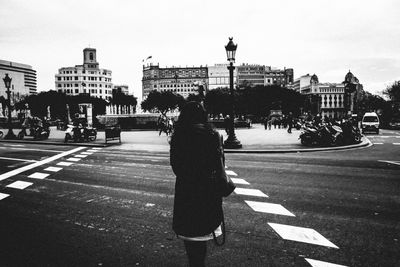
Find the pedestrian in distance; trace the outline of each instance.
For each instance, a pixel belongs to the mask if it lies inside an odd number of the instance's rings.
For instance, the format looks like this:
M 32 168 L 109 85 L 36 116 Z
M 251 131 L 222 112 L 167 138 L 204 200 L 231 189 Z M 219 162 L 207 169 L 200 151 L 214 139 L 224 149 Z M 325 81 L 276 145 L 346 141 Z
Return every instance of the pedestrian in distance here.
M 293 122 L 293 116 L 291 111 L 287 117 L 287 120 L 288 128 L 287 132 L 290 133 L 292 132 Z
M 175 129 L 171 139 L 170 154 L 170 163 L 176 176 L 174 205 L 173 214 L 173 229 L 179 239 L 183 239 L 190 266 L 205 266 L 205 262 L 207 249 L 207 241 L 212 240 L 216 241 L 216 237 L 222 234 L 224 230 L 222 203 L 222 196 L 217 193 L 215 189 L 214 174 L 223 154 L 223 150 L 219 133 L 207 122 L 207 113 L 201 104 L 193 101 L 186 104 L 182 109 L 177 122 L 175 124 Z M 226 176 L 225 169 L 222 170 Z

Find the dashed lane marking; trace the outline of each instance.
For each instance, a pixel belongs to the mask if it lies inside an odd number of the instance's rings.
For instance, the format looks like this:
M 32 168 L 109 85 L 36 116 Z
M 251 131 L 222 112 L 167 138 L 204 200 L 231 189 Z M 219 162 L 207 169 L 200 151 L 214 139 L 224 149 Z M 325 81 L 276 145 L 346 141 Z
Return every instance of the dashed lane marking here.
M 237 188 L 233 191 L 237 194 L 241 195 L 245 195 L 261 197 L 267 197 L 268 199 L 268 196 L 261 191 L 257 189 L 249 189 L 241 188 Z
M 81 152 L 81 154 L 86 155 L 91 155 L 94 153 L 92 152 Z
M 391 164 L 400 165 L 400 161 L 391 161 L 379 160 L 377 161 Z
M 230 170 L 226 170 L 226 174 L 229 175 L 236 176 L 238 175 L 234 172 Z
M 51 162 L 81 150 L 85 148 L 86 147 L 77 147 L 77 148 L 61 153 L 45 159 L 34 163 L 8 172 L 0 175 L 0 181 L 16 175 L 26 171 L 37 167 Z
M 0 193 L 0 200 L 2 200 L 10 196 L 9 195 L 9 194 Z
M 39 179 L 44 179 L 50 175 L 51 174 L 36 172 L 28 176 L 28 178 Z
M 279 204 L 268 203 L 264 202 L 248 201 L 247 200 L 245 201 L 254 211 L 259 212 L 268 213 L 280 215 L 291 216 L 295 217 L 295 215 Z
M 14 182 L 6 186 L 7 187 L 11 188 L 18 189 L 22 190 L 32 185 L 33 183 L 21 181 L 18 181 Z
M 317 260 L 306 258 L 304 259 L 313 267 L 348 267 L 344 265 L 335 264 L 327 262 Z
M 62 166 L 69 166 L 73 164 L 72 162 L 60 162 L 55 165 Z
M 53 172 L 57 172 L 63 169 L 59 167 L 49 167 L 43 170 Z
M 249 185 L 249 183 L 243 179 L 237 178 L 231 178 L 232 181 L 236 184 L 240 184 Z
M 293 226 L 273 223 L 268 223 L 283 239 L 312 244 L 340 249 L 338 247 L 313 229 Z
M 0 157 L 0 159 L 15 161 L 31 162 L 38 162 L 35 160 L 30 160 L 22 159 L 14 158 L 4 157 Z
M 400 143 L 393 143 L 393 145 L 400 145 Z
M 89 155 L 76 155 L 73 157 L 80 158 L 85 158 Z
M 69 161 L 77 162 L 81 160 L 82 159 L 78 158 L 73 157 L 71 158 L 66 159 Z

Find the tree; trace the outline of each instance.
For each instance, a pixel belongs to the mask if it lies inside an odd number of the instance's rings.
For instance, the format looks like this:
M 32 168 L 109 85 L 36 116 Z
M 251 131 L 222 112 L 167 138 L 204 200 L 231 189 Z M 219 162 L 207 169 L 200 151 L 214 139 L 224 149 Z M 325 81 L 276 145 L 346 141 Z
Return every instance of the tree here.
M 204 103 L 206 109 L 208 113 L 215 117 L 221 114 L 225 115 L 229 114 L 230 108 L 231 99 L 230 101 L 229 89 L 225 88 L 219 88 L 211 90 L 206 94 L 205 98 Z
M 400 101 L 400 81 L 395 81 L 392 85 L 387 87 L 383 92 L 383 94 L 388 96 L 391 101 Z
M 185 99 L 180 95 L 177 94 L 170 91 L 162 91 L 152 90 L 149 94 L 145 100 L 141 104 L 141 108 L 146 111 L 153 112 L 158 112 L 165 116 L 167 112 L 174 110 L 181 106 L 185 103 Z
M 130 106 L 133 106 L 134 109 L 136 109 L 137 102 L 137 98 L 131 95 L 127 95 L 120 91 L 117 91 L 113 90 L 112 99 L 109 101 L 113 104 L 119 106 L 128 106 L 130 109 Z

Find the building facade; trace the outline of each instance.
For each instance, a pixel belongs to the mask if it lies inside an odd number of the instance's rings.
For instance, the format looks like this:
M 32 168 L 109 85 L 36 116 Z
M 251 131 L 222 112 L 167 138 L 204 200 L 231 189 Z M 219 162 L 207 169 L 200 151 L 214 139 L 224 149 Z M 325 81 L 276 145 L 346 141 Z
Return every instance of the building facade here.
M 12 103 L 16 102 L 20 100 L 25 96 L 37 93 L 37 80 L 36 71 L 29 65 L 8 61 L 0 60 L 0 75 L 1 79 L 3 79 L 7 73 L 12 80 L 10 90 L 10 95 Z M 0 83 L 0 95 L 7 99 L 6 89 L 3 81 L 1 80 Z
M 311 96 L 317 96 L 318 102 L 317 104 L 318 108 L 318 113 L 320 113 L 322 117 L 335 118 L 342 118 L 349 113 L 353 113 L 356 110 L 357 96 L 363 88 L 361 84 L 359 84 L 358 79 L 349 71 L 345 78 L 345 81 L 351 79 L 348 77 L 354 77 L 350 81 L 356 84 L 354 92 L 348 92 L 345 83 L 320 83 L 318 78 L 315 74 L 310 77 L 308 74 L 296 79 L 301 86 L 299 86 L 299 93 Z M 308 84 L 307 83 L 308 78 L 310 78 Z M 301 81 L 303 78 L 303 84 Z
M 154 90 L 161 91 L 170 91 L 186 97 L 190 94 L 197 94 L 199 85 L 202 85 L 208 91 L 208 68 L 203 66 L 197 67 L 172 67 L 160 68 L 158 64 L 156 65 L 150 64 L 143 67 L 142 90 L 142 94 L 143 100 L 146 99 L 149 93 Z
M 69 95 L 89 94 L 92 96 L 108 100 L 112 97 L 112 91 L 113 87 L 112 82 L 112 70 L 100 69 L 96 57 L 96 49 L 92 48 L 85 48 L 83 51 L 83 65 L 77 65 L 74 67 L 66 67 L 60 68 L 55 76 L 55 87 L 58 92 L 63 92 Z
M 129 90 L 129 89 L 128 85 L 113 85 L 113 90 L 119 92 L 120 92 L 126 95 L 130 95 Z
M 237 82 L 239 86 L 245 86 L 249 85 L 254 86 L 262 85 L 260 86 L 271 85 L 278 85 L 284 87 L 290 87 L 293 83 L 293 78 L 294 72 L 292 68 L 284 68 L 283 70 L 275 68 L 268 66 L 253 64 L 243 64 L 237 67 Z
M 229 83 L 229 72 L 228 68 L 229 64 L 216 64 L 213 66 L 208 66 L 208 86 L 209 90 L 215 89 L 218 88 L 229 88 L 230 84 Z M 236 87 L 237 68 L 235 66 L 234 73 L 234 87 Z

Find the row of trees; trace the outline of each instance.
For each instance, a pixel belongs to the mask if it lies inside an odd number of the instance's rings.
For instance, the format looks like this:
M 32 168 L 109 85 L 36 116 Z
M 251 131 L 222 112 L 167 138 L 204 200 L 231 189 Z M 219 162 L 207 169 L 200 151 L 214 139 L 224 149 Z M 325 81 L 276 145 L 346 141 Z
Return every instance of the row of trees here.
M 235 108 L 236 115 L 251 115 L 257 118 L 261 118 L 267 116 L 271 110 L 279 109 L 285 114 L 292 112 L 295 116 L 299 115 L 303 112 L 308 112 L 312 114 L 316 114 L 318 109 L 318 103 L 319 99 L 317 95 L 302 95 L 294 91 L 274 85 L 269 86 L 260 86 L 252 87 L 248 86 L 240 90 L 234 90 Z M 143 110 L 153 112 L 158 112 L 165 114 L 182 106 L 186 101 L 195 100 L 203 100 L 207 111 L 213 116 L 224 115 L 228 114 L 231 106 L 231 99 L 229 90 L 226 88 L 220 88 L 208 92 L 205 97 L 192 94 L 186 99 L 179 95 L 169 91 L 151 91 L 146 100 L 142 102 L 141 106 Z M 381 115 L 383 122 L 389 122 L 393 117 L 400 116 L 398 109 L 394 108 L 394 103 L 400 103 L 400 82 L 395 82 L 392 86 L 388 87 L 383 93 L 389 97 L 390 101 L 387 101 L 378 95 L 374 95 L 366 91 L 359 92 L 357 98 L 357 103 L 355 107 L 355 112 L 361 115 L 369 111 L 378 111 Z

